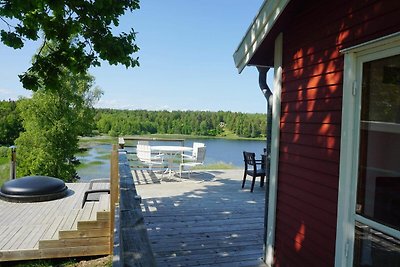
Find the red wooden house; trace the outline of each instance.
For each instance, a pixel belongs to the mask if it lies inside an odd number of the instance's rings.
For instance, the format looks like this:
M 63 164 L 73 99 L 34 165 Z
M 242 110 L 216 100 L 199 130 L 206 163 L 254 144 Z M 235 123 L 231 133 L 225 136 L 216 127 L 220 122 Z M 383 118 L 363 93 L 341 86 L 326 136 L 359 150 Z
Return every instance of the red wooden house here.
M 235 63 L 240 73 L 245 66 L 271 67 L 274 72 L 272 137 L 270 171 L 270 181 L 266 231 L 266 264 L 277 266 L 400 266 L 400 0 L 339 0 L 335 1 L 315 0 L 266 0 L 234 54 Z

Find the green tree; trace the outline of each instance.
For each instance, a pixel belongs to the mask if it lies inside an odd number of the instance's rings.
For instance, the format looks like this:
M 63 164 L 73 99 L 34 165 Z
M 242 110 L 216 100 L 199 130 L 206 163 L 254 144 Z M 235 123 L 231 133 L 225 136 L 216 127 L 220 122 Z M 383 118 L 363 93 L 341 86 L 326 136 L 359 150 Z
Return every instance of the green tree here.
M 19 136 L 20 131 L 22 131 L 22 125 L 20 116 L 16 109 L 17 105 L 15 101 L 0 101 L 0 146 L 2 145 L 9 146 L 13 144 L 15 139 Z
M 86 74 L 74 74 L 65 69 L 60 90 L 53 91 L 45 90 L 39 90 L 34 93 L 31 99 L 25 99 L 19 102 L 18 109 L 23 119 L 23 125 L 26 131 L 22 133 L 16 141 L 18 149 L 18 176 L 33 175 L 46 175 L 60 178 L 66 181 L 72 181 L 76 174 L 74 163 L 74 156 L 78 151 L 78 136 L 86 133 L 94 127 L 94 123 L 93 118 L 94 114 L 93 105 L 100 96 L 102 92 L 98 89 L 91 90 L 93 83 L 93 77 Z
M 0 18 L 4 26 L 0 33 L 2 42 L 6 45 L 15 49 L 22 48 L 26 40 L 38 40 L 41 34 L 43 39 L 43 44 L 36 54 L 36 59 L 25 73 L 19 76 L 25 88 L 35 91 L 41 88 L 48 90 L 55 90 L 62 89 L 63 78 L 65 69 L 74 74 L 84 74 L 92 66 L 100 66 L 100 59 L 105 60 L 112 64 L 124 64 L 127 68 L 138 66 L 138 59 L 131 56 L 139 50 L 135 42 L 136 34 L 132 28 L 128 33 L 122 32 L 115 36 L 111 31 L 119 26 L 119 18 L 127 11 L 132 11 L 139 8 L 139 0 L 98 0 L 94 1 L 80 0 L 66 0 L 62 1 L 46 0 L 32 0 L 26 1 L 4 0 L 0 3 Z M 55 43 L 60 44 L 45 53 L 43 48 L 49 43 Z

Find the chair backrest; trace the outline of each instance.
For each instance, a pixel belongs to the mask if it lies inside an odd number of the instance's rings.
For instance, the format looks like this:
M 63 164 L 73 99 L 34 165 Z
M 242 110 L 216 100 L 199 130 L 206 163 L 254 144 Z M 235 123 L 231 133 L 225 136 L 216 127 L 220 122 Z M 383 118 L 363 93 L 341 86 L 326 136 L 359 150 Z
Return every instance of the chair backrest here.
M 193 145 L 193 149 L 192 154 L 193 158 L 196 158 L 197 156 L 197 152 L 199 147 L 205 147 L 205 144 L 203 143 L 198 142 L 194 142 Z
M 149 141 L 143 140 L 139 140 L 137 143 L 137 145 L 149 145 Z
M 247 165 L 250 165 L 255 166 L 256 164 L 255 157 L 255 153 L 251 152 L 249 152 L 243 151 L 243 153 L 245 165 L 247 168 Z
M 205 158 L 206 148 L 205 146 L 201 146 L 196 149 L 197 150 L 196 157 L 196 162 L 199 163 L 203 163 Z
M 151 159 L 151 150 L 149 145 L 145 145 L 139 144 L 138 143 L 136 151 L 137 153 L 137 157 L 142 161 L 150 161 Z

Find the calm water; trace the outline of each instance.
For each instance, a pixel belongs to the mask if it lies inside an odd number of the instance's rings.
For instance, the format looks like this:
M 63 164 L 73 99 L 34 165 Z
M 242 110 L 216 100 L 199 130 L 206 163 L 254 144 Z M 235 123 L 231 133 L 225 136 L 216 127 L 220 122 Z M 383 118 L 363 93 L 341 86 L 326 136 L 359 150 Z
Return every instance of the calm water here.
M 217 163 L 224 163 L 233 165 L 237 167 L 243 167 L 243 157 L 242 153 L 244 150 L 255 152 L 258 158 L 263 153 L 263 149 L 265 146 L 265 141 L 251 140 L 236 140 L 214 139 L 186 139 L 184 145 L 191 147 L 195 141 L 205 143 L 206 147 L 206 152 L 205 165 Z M 77 170 L 78 174 L 81 178 L 81 181 L 87 181 L 96 178 L 104 178 L 109 176 L 109 159 L 108 157 L 111 151 L 111 145 L 107 144 L 99 144 L 91 147 L 84 153 L 76 156 L 80 161 L 87 164 L 86 166 Z M 151 142 L 151 145 L 180 145 L 180 143 L 168 142 Z M 132 150 L 134 149 L 128 146 L 128 150 Z

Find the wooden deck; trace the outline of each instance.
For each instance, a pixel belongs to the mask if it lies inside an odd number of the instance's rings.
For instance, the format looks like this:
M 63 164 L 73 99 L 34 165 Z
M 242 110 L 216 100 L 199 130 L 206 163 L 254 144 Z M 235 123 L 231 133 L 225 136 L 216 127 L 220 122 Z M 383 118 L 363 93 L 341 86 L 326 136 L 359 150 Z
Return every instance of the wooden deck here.
M 133 171 L 132 172 L 135 181 L 138 194 L 142 196 L 142 209 L 151 244 L 158 266 L 265 266 L 261 259 L 263 252 L 265 188 L 260 188 L 257 181 L 253 194 L 249 191 L 250 181 L 244 190 L 241 189 L 242 170 L 214 171 L 204 171 L 191 175 L 191 179 L 179 179 L 179 178 L 164 180 L 157 174 L 146 171 Z
M 8 261 L 34 259 L 53 258 L 79 256 L 102 255 L 109 253 L 109 199 L 108 195 L 102 195 L 99 202 L 87 202 L 82 210 L 81 206 L 84 192 L 88 189 L 89 183 L 75 183 L 67 185 L 70 191 L 69 195 L 64 198 L 52 201 L 31 203 L 13 203 L 0 200 L 0 262 Z M 95 184 L 96 188 L 104 188 L 109 184 Z

